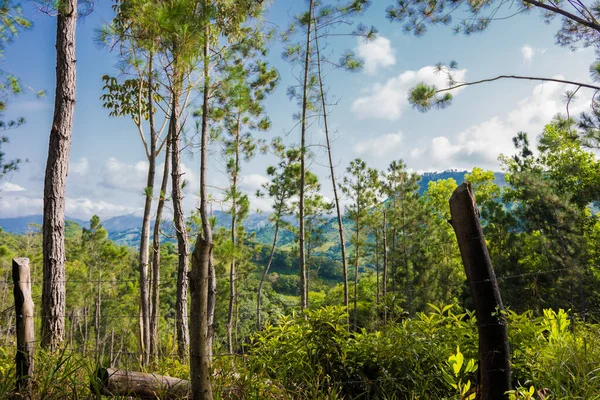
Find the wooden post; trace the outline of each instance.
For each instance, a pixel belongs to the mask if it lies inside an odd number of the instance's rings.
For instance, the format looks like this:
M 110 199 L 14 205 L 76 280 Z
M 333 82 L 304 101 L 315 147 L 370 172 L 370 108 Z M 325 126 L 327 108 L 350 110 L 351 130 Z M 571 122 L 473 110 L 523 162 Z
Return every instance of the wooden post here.
M 499 289 L 479 219 L 479 215 L 470 183 L 465 182 L 454 191 L 450 200 L 451 224 L 454 229 L 473 299 L 476 312 L 479 336 L 479 355 L 480 359 L 479 368 L 481 380 L 480 384 L 481 390 L 479 399 L 486 400 L 507 399 L 505 392 L 511 388 L 510 355 L 505 316 L 502 314 L 504 310 Z
M 29 258 L 14 258 L 12 264 L 12 271 L 14 286 L 14 293 L 16 317 L 17 350 L 16 357 L 16 392 L 25 393 L 29 392 L 34 370 L 34 306 L 31 294 L 31 284 L 29 262 Z

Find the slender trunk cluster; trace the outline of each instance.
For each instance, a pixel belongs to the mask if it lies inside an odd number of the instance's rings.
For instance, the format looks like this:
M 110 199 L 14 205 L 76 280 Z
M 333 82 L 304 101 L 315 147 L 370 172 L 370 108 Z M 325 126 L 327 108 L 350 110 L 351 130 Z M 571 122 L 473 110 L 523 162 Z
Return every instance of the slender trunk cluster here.
M 299 257 L 300 271 L 301 309 L 308 308 L 307 274 L 305 261 L 305 201 L 306 179 L 306 139 L 307 121 L 308 99 L 308 90 L 309 70 L 310 62 L 312 22 L 313 18 L 314 0 L 310 0 L 309 7 L 309 12 L 307 26 L 304 71 L 301 130 L 301 147 L 300 151 L 301 155 L 300 164 L 301 169 L 299 198 Z
M 200 191 L 200 212 L 202 224 L 202 233 L 198 235 L 193 255 L 190 277 L 191 310 L 195 317 L 190 319 L 190 370 L 192 390 L 192 399 L 197 400 L 213 400 L 213 395 L 210 377 L 212 350 L 212 322 L 215 317 L 210 315 L 214 310 L 214 293 L 211 286 L 216 284 L 212 262 L 212 253 L 213 247 L 212 232 L 208 215 L 207 171 L 208 145 L 209 92 L 210 88 L 209 60 L 210 48 L 209 36 L 211 36 L 207 25 L 205 35 L 205 43 L 203 49 L 204 67 L 203 71 L 204 81 L 201 134 Z
M 151 318 L 150 322 L 151 338 L 151 347 L 150 352 L 153 357 L 158 358 L 158 327 L 160 300 L 159 294 L 160 280 L 160 229 L 164 206 L 166 199 L 166 193 L 168 185 L 168 177 L 170 169 L 171 148 L 170 141 L 170 135 L 166 136 L 166 146 L 162 180 L 156 214 L 153 236 L 153 253 L 151 279 L 152 283 L 151 300 Z
M 174 213 L 174 224 L 176 232 L 178 247 L 177 294 L 176 299 L 176 326 L 177 348 L 178 356 L 184 361 L 187 357 L 189 339 L 188 326 L 188 314 L 187 299 L 188 279 L 187 281 L 189 249 L 188 248 L 188 237 L 183 208 L 182 177 L 180 146 L 180 134 L 181 132 L 179 118 L 181 112 L 180 107 L 181 84 L 173 89 L 173 93 L 169 130 L 169 135 L 171 139 L 172 165 L 171 169 L 172 181 L 172 198 Z
M 75 39 L 77 16 L 77 0 L 68 0 L 61 3 L 57 17 L 56 52 L 56 88 L 53 120 L 50 137 L 44 184 L 43 247 L 43 275 L 41 337 L 42 347 L 54 350 L 60 346 L 64 339 L 66 298 L 65 281 L 65 256 L 64 231 L 65 192 L 75 106 L 76 84 L 76 70 Z
M 348 305 L 349 301 L 346 251 L 345 242 L 342 211 L 340 204 L 334 166 L 333 161 L 329 131 L 327 107 L 324 88 L 321 66 L 321 61 L 320 50 L 318 42 L 318 32 L 315 27 L 315 42 L 320 95 L 324 127 L 329 165 L 337 217 L 339 237 L 340 237 L 341 256 L 344 285 L 344 305 L 348 313 Z
M 152 108 L 153 102 L 152 98 L 153 94 L 152 85 L 152 56 L 150 56 L 149 63 L 148 94 L 150 140 L 149 163 L 145 193 L 145 199 L 139 255 L 140 289 L 140 303 L 142 319 L 141 352 L 143 357 L 142 361 L 143 365 L 147 365 L 153 349 L 157 346 L 153 341 L 151 323 L 150 284 L 150 280 L 148 275 L 150 236 L 150 216 L 154 191 L 154 184 L 156 164 L 156 133 L 154 121 L 154 112 Z

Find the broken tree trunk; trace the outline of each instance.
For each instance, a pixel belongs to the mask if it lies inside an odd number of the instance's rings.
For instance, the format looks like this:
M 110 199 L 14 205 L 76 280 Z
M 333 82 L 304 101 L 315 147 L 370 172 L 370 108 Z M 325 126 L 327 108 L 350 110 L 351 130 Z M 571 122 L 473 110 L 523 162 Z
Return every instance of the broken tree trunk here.
M 128 396 L 140 399 L 180 399 L 188 397 L 191 392 L 191 387 L 189 381 L 177 378 L 148 373 L 120 370 L 112 368 L 98 368 L 96 375 L 98 387 L 96 388 L 92 387 L 92 393 L 99 389 L 100 394 L 107 396 Z
M 488 251 L 479 218 L 479 216 L 470 182 L 465 182 L 454 191 L 450 200 L 451 224 L 455 232 L 468 281 L 472 295 L 476 312 L 479 337 L 479 351 L 480 363 L 479 368 L 481 379 L 480 385 L 481 389 L 479 399 L 485 400 L 506 399 L 505 392 L 509 390 L 511 385 L 510 356 L 505 316 L 499 288 Z
M 30 271 L 28 258 L 15 258 L 12 262 L 12 271 L 14 286 L 14 294 L 16 317 L 17 351 L 16 356 L 16 386 L 17 392 L 24 393 L 29 393 L 31 386 L 31 382 L 34 372 L 34 346 L 35 342 L 34 331 L 34 304 L 32 299 Z

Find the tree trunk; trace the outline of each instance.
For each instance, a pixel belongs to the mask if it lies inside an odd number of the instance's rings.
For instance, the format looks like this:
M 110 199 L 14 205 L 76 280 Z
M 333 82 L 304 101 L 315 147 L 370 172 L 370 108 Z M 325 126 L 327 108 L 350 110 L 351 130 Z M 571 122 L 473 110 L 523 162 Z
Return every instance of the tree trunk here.
M 340 240 L 342 268 L 344 284 L 344 305 L 347 313 L 348 311 L 349 300 L 348 277 L 344 229 L 343 226 L 343 220 L 337 188 L 337 184 L 335 176 L 335 171 L 332 156 L 331 146 L 328 125 L 328 118 L 323 81 L 322 77 L 320 51 L 318 40 L 318 32 L 315 26 L 315 44 L 317 55 L 317 61 L 318 75 L 323 116 L 325 136 L 328 155 L 329 165 L 335 204 L 338 224 L 338 229 Z
M 357 304 L 358 278 L 359 256 L 359 251 L 360 229 L 360 219 L 357 211 L 356 230 L 356 235 L 355 258 L 355 265 L 354 288 L 354 296 L 353 300 L 354 306 L 354 328 L 356 332 L 358 329 L 358 315 Z M 357 210 L 360 210 L 360 205 L 358 205 Z
M 155 346 L 152 340 L 150 321 L 151 317 L 150 292 L 150 281 L 148 277 L 149 254 L 150 232 L 150 218 L 154 189 L 154 185 L 156 162 L 156 133 L 154 123 L 152 79 L 152 57 L 150 54 L 149 63 L 148 93 L 149 119 L 150 138 L 149 165 L 147 175 L 147 181 L 145 191 L 145 198 L 139 254 L 140 290 L 142 318 L 142 326 L 143 332 L 140 336 L 143 342 L 141 345 L 143 365 L 148 365 L 151 351 Z
M 278 237 L 279 227 L 279 220 L 280 216 L 278 213 L 276 223 L 274 237 L 269 259 L 268 263 L 264 271 L 260 281 L 258 289 L 257 302 L 257 323 L 256 327 L 257 331 L 262 329 L 261 320 L 261 301 L 262 289 L 264 282 L 269 270 L 272 263 L 276 247 Z
M 163 175 L 161 184 L 160 195 L 157 207 L 153 236 L 153 250 L 152 269 L 151 280 L 152 278 L 151 308 L 152 312 L 150 324 L 151 338 L 151 355 L 157 359 L 159 345 L 158 336 L 158 332 L 160 300 L 159 292 L 160 280 L 160 230 L 161 222 L 165 201 L 168 184 L 168 179 L 171 153 L 170 134 L 166 138 L 167 143 L 166 145 Z
M 41 346 L 53 351 L 60 346 L 64 339 L 64 321 L 66 302 L 65 277 L 64 220 L 66 183 L 75 106 L 76 78 L 75 38 L 77 15 L 77 0 L 65 0 L 59 8 L 57 17 L 56 54 L 56 88 L 53 120 L 50 137 L 44 184 L 43 247 L 43 274 L 44 278 L 42 296 Z
M 308 307 L 307 287 L 306 283 L 307 279 L 307 275 L 305 261 L 305 197 L 306 175 L 306 140 L 308 97 L 308 87 L 310 56 L 310 48 L 314 0 L 310 0 L 306 39 L 304 70 L 302 109 L 301 132 L 301 158 L 300 162 L 301 166 L 299 210 L 299 255 L 301 300 L 300 304 L 302 310 Z
M 212 349 L 210 348 L 212 332 L 209 326 L 209 314 L 211 306 L 209 302 L 209 280 L 216 285 L 211 269 L 213 244 L 212 243 L 212 232 L 208 215 L 207 171 L 208 153 L 208 136 L 210 73 L 209 75 L 210 34 L 208 25 L 205 34 L 205 42 L 203 51 L 204 69 L 204 87 L 202 113 L 201 138 L 200 193 L 200 212 L 202 224 L 202 234 L 198 234 L 192 260 L 192 268 L 190 273 L 191 311 L 193 316 L 190 320 L 191 341 L 190 346 L 190 374 L 193 400 L 213 400 L 213 395 L 210 377 Z
M 14 285 L 14 293 L 16 320 L 17 351 L 16 356 L 16 390 L 29 399 L 32 381 L 34 377 L 34 347 L 35 343 L 34 324 L 34 305 L 31 292 L 31 277 L 28 258 L 16 258 L 12 260 L 12 273 Z
M 180 101 L 181 87 L 179 82 L 173 87 L 173 95 L 169 128 L 169 134 L 171 138 L 172 162 L 172 198 L 174 213 L 174 222 L 178 245 L 178 262 L 177 285 L 176 308 L 176 325 L 177 347 L 178 357 L 184 361 L 187 357 L 189 339 L 188 326 L 188 317 L 187 296 L 188 282 L 187 278 L 188 270 L 188 259 L 189 255 L 188 244 L 188 236 L 183 207 L 182 179 L 180 145 L 180 126 L 179 119 L 181 111 L 180 108 Z
M 238 114 L 237 131 L 235 135 L 235 153 L 234 170 L 232 174 L 231 199 L 232 197 L 231 220 L 232 259 L 230 270 L 230 295 L 228 311 L 227 334 L 228 353 L 233 355 L 233 347 L 232 332 L 234 316 L 234 306 L 236 298 L 236 289 L 235 285 L 236 275 L 236 235 L 237 199 L 237 182 L 239 167 L 239 150 L 240 118 Z
M 479 347 L 480 363 L 479 368 L 481 379 L 481 400 L 487 400 L 506 399 L 505 392 L 511 389 L 510 352 L 507 335 L 506 321 L 499 288 L 489 255 L 470 183 L 465 182 L 455 190 L 450 200 L 451 219 L 450 223 L 454 229 L 471 291 L 476 312 L 479 335 Z
M 384 323 L 388 322 L 387 321 L 387 283 L 388 279 L 387 252 L 387 222 L 386 218 L 387 212 L 384 208 L 383 213 L 383 263 L 382 290 L 382 294 L 384 301 Z

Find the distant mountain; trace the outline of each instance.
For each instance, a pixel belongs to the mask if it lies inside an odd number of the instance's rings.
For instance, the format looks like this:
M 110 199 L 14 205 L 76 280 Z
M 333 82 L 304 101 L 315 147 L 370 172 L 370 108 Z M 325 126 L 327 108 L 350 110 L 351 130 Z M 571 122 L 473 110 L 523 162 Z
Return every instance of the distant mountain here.
M 139 245 L 142 222 L 142 218 L 135 215 L 130 214 L 110 218 L 101 221 L 104 228 L 108 231 L 110 239 L 120 244 L 135 247 Z M 247 231 L 256 234 L 256 240 L 262 243 L 268 244 L 272 243 L 274 230 L 269 220 L 269 213 L 253 213 L 243 222 Z M 18 234 L 23 234 L 27 232 L 29 224 L 42 224 L 42 215 L 37 215 L 12 218 L 0 218 L 0 226 L 5 231 Z M 449 171 L 426 173 L 422 175 L 419 191 L 421 195 L 427 188 L 428 182 L 451 178 L 455 179 L 460 184 L 464 180 L 464 176 L 467 171 L 460 171 L 453 170 Z M 220 210 L 214 210 L 213 215 L 217 220 L 216 224 L 217 228 L 230 226 L 230 215 Z M 67 217 L 69 230 L 70 234 L 74 234 L 78 228 L 90 226 L 88 221 Z M 337 236 L 337 221 L 332 217 L 326 224 L 326 236 L 334 241 Z M 175 236 L 171 223 L 165 223 L 162 229 L 166 235 L 163 241 L 175 241 Z M 279 243 L 284 244 L 293 242 L 293 235 L 288 232 L 283 232 Z M 496 185 L 506 186 L 503 173 L 496 173 Z M 295 219 L 290 217 L 288 222 L 295 223 Z M 151 221 L 151 230 L 155 222 Z
M 28 233 L 29 225 L 33 224 L 41 226 L 43 221 L 43 215 L 31 215 L 29 216 L 18 217 L 12 218 L 0 218 L 0 227 L 4 230 L 11 233 L 19 234 L 23 234 Z M 66 220 L 71 221 L 76 223 L 80 226 L 89 226 L 89 222 L 88 222 L 74 218 L 67 217 Z

